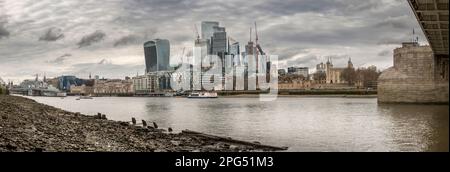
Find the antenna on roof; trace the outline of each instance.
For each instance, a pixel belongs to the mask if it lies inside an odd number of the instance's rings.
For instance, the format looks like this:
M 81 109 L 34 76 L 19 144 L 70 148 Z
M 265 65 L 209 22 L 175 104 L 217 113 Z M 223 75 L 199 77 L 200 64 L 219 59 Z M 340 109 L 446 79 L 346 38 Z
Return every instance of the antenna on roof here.
M 252 32 L 252 28 L 250 26 L 250 38 L 249 42 L 251 42 L 252 38 L 251 40 Z
M 258 39 L 257 28 L 256 21 L 255 22 L 255 38 L 256 36 L 255 41 L 257 45 Z
M 198 30 L 196 24 L 194 24 L 195 30 L 197 36 L 197 40 L 201 39 L 200 38 Z

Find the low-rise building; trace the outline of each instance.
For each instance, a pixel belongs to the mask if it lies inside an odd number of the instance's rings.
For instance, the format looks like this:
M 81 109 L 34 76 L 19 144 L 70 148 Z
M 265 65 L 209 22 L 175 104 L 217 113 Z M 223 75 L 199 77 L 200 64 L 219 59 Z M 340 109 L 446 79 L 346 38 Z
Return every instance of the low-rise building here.
M 132 78 L 132 87 L 134 90 L 135 94 L 140 95 L 153 94 L 157 93 L 161 93 L 169 91 L 172 91 L 170 84 L 171 77 L 172 71 L 159 71 L 157 72 L 150 72 L 144 75 L 138 76 Z
M 309 80 L 298 79 L 294 79 L 294 80 L 287 81 L 283 81 L 278 83 L 278 89 L 281 90 L 287 90 L 304 89 L 310 89 L 313 85 L 313 81 Z
M 89 95 L 94 94 L 94 87 L 92 86 L 87 86 L 84 84 L 80 86 L 71 85 L 70 88 L 71 88 L 70 91 L 71 94 L 80 95 Z
M 130 79 L 126 80 L 116 79 L 98 79 L 100 80 L 95 80 L 95 85 L 94 83 L 93 90 L 94 94 L 99 95 L 125 95 L 134 94 L 133 81 Z
M 309 68 L 307 67 L 289 67 L 288 70 L 288 74 L 299 75 L 300 77 L 300 75 L 306 78 L 309 78 Z

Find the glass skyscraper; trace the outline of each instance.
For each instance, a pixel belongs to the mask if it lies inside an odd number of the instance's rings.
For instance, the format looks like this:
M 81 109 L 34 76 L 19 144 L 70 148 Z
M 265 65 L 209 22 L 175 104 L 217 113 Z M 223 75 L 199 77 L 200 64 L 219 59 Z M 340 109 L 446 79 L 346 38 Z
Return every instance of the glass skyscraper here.
M 219 54 L 219 53 L 223 53 L 227 52 L 227 35 L 225 31 L 220 31 L 218 32 L 214 32 L 211 43 L 212 50 L 212 54 L 221 56 Z M 222 55 L 221 58 L 223 58 Z
M 240 49 L 239 42 L 236 42 L 232 44 L 229 47 L 229 53 L 233 58 L 233 63 L 235 66 L 240 65 L 241 65 L 240 53 Z
M 144 44 L 145 61 L 146 67 L 146 72 L 152 72 L 169 70 L 170 68 L 170 58 L 169 60 L 170 54 L 170 45 L 168 40 L 164 39 L 154 39 L 156 40 L 149 41 L 145 43 Z
M 201 30 L 202 38 L 204 39 L 211 40 L 211 36 L 212 38 L 215 31 L 214 27 L 218 27 L 219 26 L 219 22 L 211 21 L 203 21 L 201 24 Z

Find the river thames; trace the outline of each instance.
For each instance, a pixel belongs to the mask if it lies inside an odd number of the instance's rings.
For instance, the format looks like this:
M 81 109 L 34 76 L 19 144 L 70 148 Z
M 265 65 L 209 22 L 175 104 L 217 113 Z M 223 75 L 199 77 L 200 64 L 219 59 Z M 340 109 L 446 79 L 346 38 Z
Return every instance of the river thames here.
M 76 100 L 77 97 L 67 97 L 63 99 L 54 97 L 29 97 L 39 102 L 74 112 L 79 112 L 90 115 L 100 112 L 106 114 L 109 119 L 121 121 L 131 121 L 131 117 L 135 117 L 138 121 L 142 119 L 155 122 L 162 128 L 172 127 L 176 133 L 186 129 L 249 141 L 258 141 L 264 144 L 289 147 L 288 151 L 449 151 L 449 146 L 449 116 L 448 105 L 379 105 L 376 98 L 309 97 L 280 97 L 274 101 L 266 102 L 260 102 L 258 98 L 228 97 L 221 97 L 217 99 L 158 98 L 144 97 L 95 97 L 91 99 Z

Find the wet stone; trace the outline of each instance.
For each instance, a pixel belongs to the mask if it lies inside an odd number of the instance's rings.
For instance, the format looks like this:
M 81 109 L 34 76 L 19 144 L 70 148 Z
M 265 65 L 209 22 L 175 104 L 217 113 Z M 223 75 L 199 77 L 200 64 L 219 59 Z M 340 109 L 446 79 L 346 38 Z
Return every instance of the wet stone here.
M 237 148 L 229 146 L 226 148 L 222 146 L 224 142 L 213 139 L 187 134 L 179 133 L 169 134 L 164 132 L 164 129 L 155 129 L 159 126 L 155 123 L 146 126 L 146 128 L 137 126 L 131 126 L 130 122 L 126 122 L 98 120 L 98 114 L 89 116 L 78 113 L 65 111 L 41 104 L 26 98 L 14 96 L 0 96 L 0 140 L 0 151 L 26 151 L 30 152 L 55 151 L 149 151 L 162 152 L 185 151 L 230 151 L 229 147 L 236 151 L 251 151 L 258 150 L 254 147 L 237 144 Z M 132 118 L 134 124 L 136 124 L 136 119 Z M 167 130 L 173 132 L 172 128 L 167 128 Z M 74 115 L 79 115 L 75 119 Z M 40 113 L 44 111 L 48 113 Z

